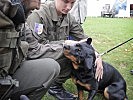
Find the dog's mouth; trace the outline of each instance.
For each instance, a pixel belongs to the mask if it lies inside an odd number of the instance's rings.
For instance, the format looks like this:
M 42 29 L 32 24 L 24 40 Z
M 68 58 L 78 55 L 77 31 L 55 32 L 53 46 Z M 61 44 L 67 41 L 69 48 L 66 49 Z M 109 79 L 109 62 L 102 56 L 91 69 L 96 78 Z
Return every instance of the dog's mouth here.
M 78 57 L 75 57 L 75 56 L 71 54 L 70 50 L 65 49 L 64 51 L 64 55 L 69 59 L 71 60 L 73 65 L 74 69 L 78 69 L 79 68 L 79 64 L 82 62 L 76 58 Z
M 70 53 L 70 50 L 64 50 L 64 55 L 68 58 L 73 62 L 77 64 L 78 64 L 77 59 L 75 56 Z

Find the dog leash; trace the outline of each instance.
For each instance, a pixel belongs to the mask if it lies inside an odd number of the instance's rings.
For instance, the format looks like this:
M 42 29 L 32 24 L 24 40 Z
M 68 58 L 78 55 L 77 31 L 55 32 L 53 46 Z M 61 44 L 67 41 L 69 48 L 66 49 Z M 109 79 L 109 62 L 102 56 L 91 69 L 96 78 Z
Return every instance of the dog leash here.
M 117 45 L 110 49 L 98 55 L 102 56 L 108 53 L 113 50 L 126 43 L 132 40 L 133 38 L 131 38 L 126 41 Z

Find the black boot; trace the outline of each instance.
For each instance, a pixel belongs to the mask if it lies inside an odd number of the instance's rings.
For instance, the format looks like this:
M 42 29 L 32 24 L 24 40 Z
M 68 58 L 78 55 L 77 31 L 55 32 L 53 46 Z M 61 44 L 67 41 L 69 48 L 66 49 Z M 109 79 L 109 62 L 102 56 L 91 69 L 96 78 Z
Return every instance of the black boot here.
M 77 96 L 65 90 L 62 85 L 53 85 L 53 87 L 52 85 L 48 91 L 49 94 L 55 97 L 59 100 L 76 100 L 77 98 Z

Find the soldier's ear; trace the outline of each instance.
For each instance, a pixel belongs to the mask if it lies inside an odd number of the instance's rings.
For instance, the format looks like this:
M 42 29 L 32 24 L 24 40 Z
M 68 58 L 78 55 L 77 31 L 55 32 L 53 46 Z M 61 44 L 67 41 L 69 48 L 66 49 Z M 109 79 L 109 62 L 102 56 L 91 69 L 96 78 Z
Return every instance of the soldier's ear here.
M 86 43 L 90 45 L 92 41 L 92 38 L 88 38 L 86 42 L 88 42 Z

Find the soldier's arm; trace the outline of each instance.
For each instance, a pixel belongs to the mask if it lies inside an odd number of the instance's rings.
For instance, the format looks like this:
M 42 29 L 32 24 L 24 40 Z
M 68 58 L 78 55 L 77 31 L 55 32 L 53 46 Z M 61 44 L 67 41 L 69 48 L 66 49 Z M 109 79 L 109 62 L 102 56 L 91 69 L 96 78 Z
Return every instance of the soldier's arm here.
M 88 38 L 89 37 L 85 34 L 83 29 L 81 25 L 76 21 L 74 17 L 70 15 L 69 17 L 70 21 L 69 19 L 70 27 L 70 31 L 69 35 L 72 36 L 73 39 L 77 41 L 81 41 L 80 40 Z
M 28 48 L 27 58 L 29 59 L 44 58 L 49 57 L 55 59 L 57 59 L 61 57 L 62 55 L 63 57 L 63 42 L 65 41 L 59 41 L 49 42 L 45 44 L 40 44 L 36 38 L 35 38 L 31 29 L 30 29 L 28 24 L 26 24 L 25 27 L 25 31 L 22 33 L 25 34 L 26 38 L 26 40 L 29 44 L 29 50 Z
M 97 66 L 95 76 L 95 77 L 99 82 L 101 78 L 102 80 L 103 74 L 103 70 L 102 59 L 100 55 L 96 52 L 95 51 L 96 59 L 95 63 Z

